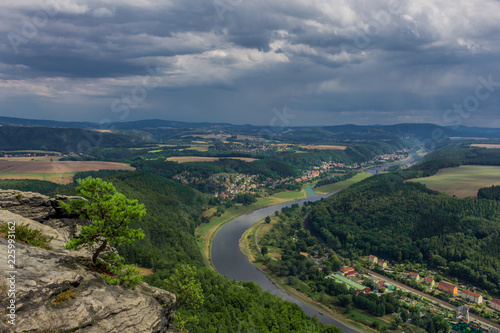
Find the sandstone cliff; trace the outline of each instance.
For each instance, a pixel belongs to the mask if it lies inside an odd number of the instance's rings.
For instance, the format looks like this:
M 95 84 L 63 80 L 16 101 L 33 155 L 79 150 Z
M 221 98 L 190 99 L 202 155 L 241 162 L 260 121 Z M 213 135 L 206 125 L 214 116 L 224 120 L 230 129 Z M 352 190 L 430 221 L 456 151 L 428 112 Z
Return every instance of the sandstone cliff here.
M 166 315 L 175 301 L 175 295 L 141 282 L 135 290 L 126 289 L 122 287 L 109 285 L 100 277 L 100 273 L 89 269 L 83 256 L 88 259 L 86 251 L 75 252 L 66 250 L 64 245 L 78 227 L 78 219 L 67 215 L 58 208 L 57 200 L 35 193 L 12 191 L 0 191 L 0 222 L 16 222 L 16 224 L 28 224 L 55 238 L 49 243 L 53 250 L 46 250 L 15 242 L 16 258 L 15 289 L 16 301 L 15 326 L 7 325 L 8 318 L 7 306 L 10 299 L 4 293 L 0 299 L 0 313 L 1 317 L 0 332 L 165 332 L 167 323 Z M 9 284 L 7 272 L 13 270 L 7 266 L 7 240 L 0 237 L 0 281 Z M 59 304 L 53 300 L 63 292 L 70 296 Z

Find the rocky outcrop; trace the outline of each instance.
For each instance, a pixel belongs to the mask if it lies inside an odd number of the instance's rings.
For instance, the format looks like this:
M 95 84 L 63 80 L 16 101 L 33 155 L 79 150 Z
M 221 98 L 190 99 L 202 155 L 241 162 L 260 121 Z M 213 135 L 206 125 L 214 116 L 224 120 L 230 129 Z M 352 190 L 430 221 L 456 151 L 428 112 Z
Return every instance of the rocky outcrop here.
M 78 227 L 86 222 L 80 220 L 76 214 L 69 214 L 60 206 L 59 202 L 62 201 L 66 202 L 70 199 L 81 199 L 80 197 L 59 195 L 53 198 L 37 193 L 31 192 L 23 192 L 15 190 L 0 190 L 0 209 L 7 210 L 13 213 L 28 219 L 36 221 L 55 228 L 62 231 L 64 229 L 63 233 L 67 234 L 67 237 L 73 237 L 79 232 Z
M 46 250 L 16 242 L 15 247 L 16 265 L 15 270 L 16 326 L 6 325 L 9 318 L 5 310 L 10 299 L 4 294 L 0 296 L 0 332 L 167 332 L 167 316 L 175 301 L 175 296 L 167 291 L 152 287 L 144 283 L 140 283 L 135 290 L 128 289 L 118 286 L 109 285 L 100 277 L 101 273 L 90 269 L 87 261 L 89 257 L 85 251 L 78 252 L 66 250 L 63 246 L 71 236 L 65 227 L 60 229 L 40 223 L 6 210 L 0 210 L 0 222 L 16 222 L 16 224 L 30 224 L 31 228 L 36 228 L 53 237 L 50 243 L 52 250 Z M 36 207 L 35 212 L 30 212 L 26 203 L 20 210 L 20 205 L 3 206 L 9 209 L 13 207 L 27 216 L 45 216 L 43 221 L 54 221 L 49 216 L 58 216 L 47 208 L 44 200 L 29 201 Z M 8 266 L 8 241 L 0 236 L 0 283 L 7 283 L 7 272 L 12 271 Z M 65 294 L 69 296 L 58 304 L 56 300 Z M 4 199 L 2 203 L 13 202 Z
M 63 196 L 58 196 L 55 198 L 51 198 L 47 196 L 32 192 L 23 192 L 15 190 L 0 190 L 0 208 L 7 210 L 27 218 L 40 222 L 59 217 L 68 217 L 68 214 L 59 206 L 59 200 L 67 201 L 70 198 L 77 198 L 79 197 Z

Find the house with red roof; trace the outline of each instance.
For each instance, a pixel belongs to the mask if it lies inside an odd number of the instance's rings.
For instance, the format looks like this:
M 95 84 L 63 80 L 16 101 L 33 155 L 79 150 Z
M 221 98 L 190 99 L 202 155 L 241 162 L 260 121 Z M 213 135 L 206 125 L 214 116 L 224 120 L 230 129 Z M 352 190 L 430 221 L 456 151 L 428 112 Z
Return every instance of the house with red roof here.
M 439 281 L 438 288 L 439 290 L 444 291 L 450 293 L 454 296 L 458 294 L 458 289 L 455 285 L 442 281 L 440 283 Z
M 461 291 L 461 298 L 466 299 L 477 304 L 481 304 L 483 301 L 483 296 L 479 294 L 465 289 Z
M 358 274 L 358 272 L 354 270 L 350 270 L 352 271 L 349 271 L 344 274 L 346 277 L 350 277 L 354 275 Z
M 370 263 L 374 263 L 377 264 L 378 262 L 378 258 L 376 256 L 372 255 L 369 256 L 369 261 Z
M 387 261 L 386 261 L 382 259 L 378 261 L 378 266 L 383 267 L 381 268 L 386 268 L 388 265 Z
M 340 269 L 341 275 L 345 276 L 354 275 L 352 274 L 357 274 L 357 272 L 353 269 L 355 268 L 349 267 L 345 267 Z
M 420 277 L 418 273 L 412 272 L 409 273 L 409 278 L 417 282 L 421 281 L 420 280 Z
M 425 284 L 429 286 L 431 288 L 433 288 L 435 285 L 435 281 L 433 277 L 425 277 L 424 280 Z
M 494 309 L 498 311 L 500 311 L 500 300 L 496 299 L 492 299 L 490 303 L 490 306 Z

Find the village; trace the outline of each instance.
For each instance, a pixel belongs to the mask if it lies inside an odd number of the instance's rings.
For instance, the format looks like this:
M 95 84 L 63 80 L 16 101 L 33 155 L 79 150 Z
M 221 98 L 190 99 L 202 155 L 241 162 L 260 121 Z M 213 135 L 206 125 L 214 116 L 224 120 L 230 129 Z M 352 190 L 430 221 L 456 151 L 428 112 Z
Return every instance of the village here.
M 500 318 L 500 300 L 469 290 L 475 288 L 444 281 L 444 279 L 434 272 L 425 270 L 419 271 L 408 271 L 404 264 L 395 264 L 373 255 L 361 259 L 358 264 L 347 261 L 351 266 L 345 266 L 338 271 L 331 274 L 327 277 L 344 284 L 350 289 L 354 289 L 358 293 L 367 293 L 382 294 L 386 292 L 404 291 L 404 293 L 398 292 L 399 297 L 410 307 L 415 306 L 421 310 L 444 315 L 449 321 L 453 332 L 500 332 L 499 328 L 487 321 L 496 319 L 497 323 Z M 480 315 L 483 320 L 477 318 L 474 314 Z
M 300 177 L 294 178 L 289 177 L 278 179 L 266 179 L 264 180 L 256 175 L 247 174 L 225 173 L 219 173 L 206 178 L 196 176 L 186 171 L 176 175 L 172 178 L 186 184 L 203 184 L 210 183 L 214 185 L 211 194 L 216 197 L 227 198 L 231 198 L 240 193 L 247 193 L 264 196 L 268 194 L 281 186 L 286 185 L 296 186 L 299 183 L 306 183 L 329 177 L 336 174 L 342 174 L 351 170 L 358 170 L 383 163 L 401 160 L 408 156 L 405 152 L 401 151 L 396 153 L 380 155 L 367 162 L 350 164 L 338 162 L 324 162 L 319 166 L 312 167 L 308 170 L 303 171 Z

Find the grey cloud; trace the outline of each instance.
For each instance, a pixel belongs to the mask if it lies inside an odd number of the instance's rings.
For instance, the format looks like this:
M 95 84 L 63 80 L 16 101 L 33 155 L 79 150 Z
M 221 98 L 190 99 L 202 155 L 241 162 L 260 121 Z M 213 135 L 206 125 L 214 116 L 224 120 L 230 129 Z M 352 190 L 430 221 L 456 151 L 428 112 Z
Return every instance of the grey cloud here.
M 499 46 L 500 24 L 499 5 L 484 1 L 475 2 L 473 6 L 487 6 L 485 12 L 464 2 L 451 3 L 444 1 L 399 2 L 396 8 L 393 1 L 370 3 L 363 1 L 340 1 L 323 2 L 296 0 L 252 1 L 222 0 L 218 2 L 191 0 L 175 0 L 166 2 L 142 0 L 138 2 L 83 0 L 77 3 L 72 1 L 44 25 L 14 52 L 8 34 L 23 35 L 24 22 L 32 20 L 40 10 L 8 1 L 0 15 L 0 86 L 9 88 L 0 94 L 1 113 L 13 115 L 17 112 L 28 115 L 36 108 L 47 111 L 47 117 L 56 117 L 68 107 L 68 96 L 73 96 L 88 105 L 67 119 L 88 114 L 89 120 L 109 111 L 109 104 L 116 97 L 127 93 L 149 75 L 146 66 L 162 65 L 162 85 L 148 93 L 148 97 L 129 117 L 139 119 L 143 117 L 188 120 L 265 123 L 271 109 L 287 105 L 302 114 L 314 114 L 320 124 L 326 121 L 377 121 L 379 115 L 387 115 L 388 122 L 403 119 L 424 119 L 440 122 L 445 110 L 475 91 L 478 76 L 491 74 L 500 82 Z M 485 122 L 495 116 L 496 96 L 482 102 L 482 111 L 467 119 L 470 123 Z M 214 4 L 227 4 L 221 18 Z

